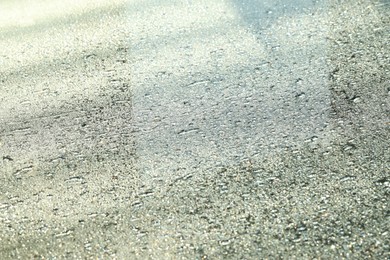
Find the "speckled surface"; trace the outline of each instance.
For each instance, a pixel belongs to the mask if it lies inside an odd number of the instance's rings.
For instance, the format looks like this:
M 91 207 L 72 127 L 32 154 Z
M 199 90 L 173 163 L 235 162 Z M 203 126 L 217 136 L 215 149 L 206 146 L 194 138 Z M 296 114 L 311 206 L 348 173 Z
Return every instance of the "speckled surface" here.
M 2 1 L 0 9 L 0 259 L 238 259 L 389 258 L 390 127 L 389 2 L 385 0 L 329 1 L 244 1 L 135 1 L 55 1 Z

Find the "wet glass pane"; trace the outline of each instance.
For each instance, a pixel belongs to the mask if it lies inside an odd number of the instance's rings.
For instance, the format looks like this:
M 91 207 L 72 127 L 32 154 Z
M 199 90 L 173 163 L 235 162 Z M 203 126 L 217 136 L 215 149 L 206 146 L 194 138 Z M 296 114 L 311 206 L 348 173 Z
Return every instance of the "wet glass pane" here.
M 0 4 L 0 259 L 56 258 L 149 259 L 205 259 L 322 258 L 385 259 L 389 257 L 390 127 L 390 2 L 386 0 L 217 0 L 106 0 L 86 1 L 2 0 Z

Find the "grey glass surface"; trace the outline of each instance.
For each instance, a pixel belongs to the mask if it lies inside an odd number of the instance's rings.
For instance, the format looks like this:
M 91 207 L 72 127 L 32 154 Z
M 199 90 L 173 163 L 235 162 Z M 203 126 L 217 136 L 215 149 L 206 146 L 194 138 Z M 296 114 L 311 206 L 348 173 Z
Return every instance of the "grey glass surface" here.
M 0 259 L 62 258 L 79 259 L 224 259 L 324 258 L 385 259 L 390 257 L 389 243 L 390 101 L 389 0 L 295 0 L 246 0 L 197 1 L 185 0 L 9 1 L 0 1 Z

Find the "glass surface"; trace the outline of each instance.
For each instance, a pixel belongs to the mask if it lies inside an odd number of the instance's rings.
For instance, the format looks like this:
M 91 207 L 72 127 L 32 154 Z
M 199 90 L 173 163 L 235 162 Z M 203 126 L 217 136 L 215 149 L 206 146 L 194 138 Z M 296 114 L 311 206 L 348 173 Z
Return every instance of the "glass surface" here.
M 175 259 L 356 258 L 389 258 L 390 126 L 390 3 L 386 0 L 245 0 L 196 1 L 188 0 L 98 0 L 94 1 L 54 0 L 4 1 L 0 2 L 0 259 L 32 258 Z

